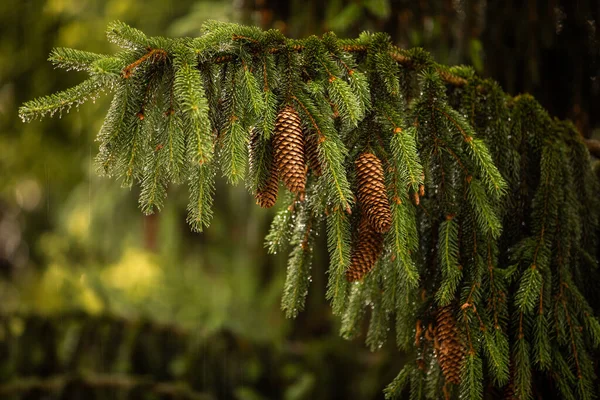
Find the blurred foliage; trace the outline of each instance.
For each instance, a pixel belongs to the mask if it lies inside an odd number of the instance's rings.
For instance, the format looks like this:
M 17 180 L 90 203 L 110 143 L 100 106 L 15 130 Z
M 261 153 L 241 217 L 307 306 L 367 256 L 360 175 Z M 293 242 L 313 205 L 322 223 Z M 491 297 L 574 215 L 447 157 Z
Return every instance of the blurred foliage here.
M 352 343 L 329 339 L 288 341 L 279 346 L 268 344 L 258 344 L 226 331 L 218 331 L 201 339 L 192 331 L 174 325 L 160 324 L 148 319 L 131 320 L 108 314 L 92 316 L 82 312 L 69 312 L 51 317 L 29 314 L 18 314 L 0 317 L 0 397 L 16 399 L 215 399 L 233 398 L 243 400 L 276 398 L 285 400 L 348 398 L 373 398 L 378 389 L 379 377 L 382 373 L 382 357 L 356 348 Z M 335 382 L 350 381 L 343 388 Z
M 279 398 L 291 399 L 376 398 L 403 361 L 392 344 L 375 353 L 368 353 L 361 344 L 341 341 L 323 298 L 325 281 L 314 280 L 306 311 L 294 321 L 286 321 L 279 307 L 286 261 L 279 256 L 267 256 L 262 243 L 271 214 L 254 206 L 245 189 L 218 187 L 214 222 L 204 234 L 191 234 L 185 222 L 185 190 L 169 188 L 170 200 L 161 214 L 145 217 L 138 211 L 137 194 L 122 189 L 114 181 L 98 178 L 92 166 L 97 147 L 94 140 L 108 106 L 106 97 L 61 118 L 23 124 L 17 117 L 17 107 L 26 100 L 70 87 L 82 80 L 80 75 L 53 69 L 46 58 L 53 47 L 71 47 L 99 53 L 114 52 L 103 36 L 108 22 L 119 19 L 151 35 L 195 36 L 205 19 L 231 20 L 281 29 L 286 35 L 300 37 L 335 30 L 339 37 L 356 36 L 361 30 L 386 31 L 400 47 L 423 46 L 433 53 L 437 61 L 447 64 L 467 63 L 500 81 L 512 93 L 529 89 L 555 116 L 571 116 L 584 132 L 600 123 L 592 105 L 600 103 L 598 8 L 594 1 L 549 1 L 546 8 L 535 8 L 536 1 L 489 2 L 482 0 L 339 0 L 325 1 L 307 0 L 166 1 L 105 0 L 3 0 L 0 4 L 0 273 L 0 360 L 0 398 L 39 398 L 51 392 L 58 398 L 89 398 L 90 389 L 102 394 L 95 398 L 140 398 L 139 392 L 157 395 L 151 389 L 187 390 L 214 398 L 248 399 Z M 328 256 L 316 253 L 317 261 Z

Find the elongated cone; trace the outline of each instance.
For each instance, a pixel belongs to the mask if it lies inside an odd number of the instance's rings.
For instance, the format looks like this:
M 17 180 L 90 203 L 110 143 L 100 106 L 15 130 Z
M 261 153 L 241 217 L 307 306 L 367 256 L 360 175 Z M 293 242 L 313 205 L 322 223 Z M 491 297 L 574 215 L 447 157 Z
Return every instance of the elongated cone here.
M 276 119 L 275 126 L 273 143 L 274 147 L 274 160 L 279 172 L 279 176 L 289 190 L 294 193 L 304 193 L 306 182 L 306 166 L 304 150 L 304 140 L 302 132 L 301 121 L 297 112 L 290 106 L 286 106 L 278 115 Z
M 271 208 L 276 202 L 278 194 L 278 190 L 279 184 L 277 167 L 272 157 L 268 157 L 269 166 L 268 170 L 268 174 L 265 180 L 259 184 L 255 194 L 256 204 L 264 208 Z M 266 156 L 270 156 L 272 152 L 272 148 L 271 143 L 265 144 L 262 143 L 261 136 L 258 129 L 255 128 L 251 130 L 249 149 L 250 171 L 256 171 L 261 167 L 259 158 L 260 150 L 267 151 L 270 153 Z M 262 150 L 259 146 L 266 146 L 268 147 Z
M 322 176 L 322 167 L 321 162 L 319 158 L 318 139 L 317 135 L 313 133 L 308 133 L 305 138 L 305 152 L 308 163 L 311 169 L 316 176 Z
M 516 395 L 514 382 L 511 377 L 511 379 L 506 387 L 505 386 L 504 393 L 504 400 L 513 400 L 517 399 Z
M 451 306 L 445 306 L 440 308 L 437 312 L 436 320 L 435 347 L 438 362 L 442 370 L 444 376 L 447 381 L 454 384 L 460 384 L 461 380 L 461 371 L 465 353 L 465 349 L 460 339 L 456 325 L 456 321 L 453 314 Z
M 278 194 L 279 182 L 277 173 L 277 169 L 275 164 L 272 160 L 268 178 L 258 190 L 255 196 L 256 202 L 260 207 L 265 208 L 269 208 L 276 204 Z
M 360 155 L 355 162 L 357 174 L 358 186 L 358 200 L 371 226 L 376 232 L 383 233 L 389 231 L 392 221 L 390 206 L 386 191 L 385 180 L 381 162 L 377 156 L 369 152 L 365 152 Z
M 363 279 L 366 274 L 372 270 L 383 249 L 383 236 L 374 230 L 363 213 L 359 224 L 357 241 L 352 252 L 351 259 L 351 263 L 346 273 L 347 280 L 351 282 Z

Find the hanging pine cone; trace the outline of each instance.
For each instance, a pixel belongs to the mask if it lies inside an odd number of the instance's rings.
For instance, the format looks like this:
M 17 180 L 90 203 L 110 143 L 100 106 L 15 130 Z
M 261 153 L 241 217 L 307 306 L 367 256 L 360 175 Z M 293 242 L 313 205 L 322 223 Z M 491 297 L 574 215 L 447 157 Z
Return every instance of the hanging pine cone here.
M 278 179 L 277 168 L 272 156 L 272 147 L 271 143 L 267 143 L 268 148 L 263 150 L 269 152 L 268 156 L 269 168 L 268 174 L 265 180 L 259 184 L 255 194 L 256 204 L 264 208 L 271 208 L 276 202 L 278 194 Z M 250 170 L 255 171 L 260 167 L 258 158 L 260 149 L 259 146 L 266 145 L 261 143 L 261 136 L 259 131 L 257 128 L 253 128 L 250 135 L 249 154 Z
M 504 387 L 504 391 L 503 396 L 504 394 L 504 400 L 514 400 L 518 399 L 515 383 L 514 368 L 514 359 L 511 358 L 510 362 L 510 366 L 509 375 L 510 376 L 508 384 Z
M 511 380 L 504 390 L 504 399 L 507 400 L 513 400 L 517 399 L 514 382 L 511 378 Z
M 276 202 L 278 194 L 278 185 L 279 183 L 276 165 L 272 157 L 269 157 L 269 169 L 267 178 L 262 182 L 260 184 L 255 194 L 256 204 L 264 208 L 271 208 Z M 260 133 L 257 128 L 253 128 L 250 135 L 249 154 L 250 170 L 253 171 L 260 167 L 257 160 L 259 148 L 262 145 Z M 272 146 L 267 144 L 268 148 L 267 151 L 272 152 Z
M 270 208 L 276 203 L 278 194 L 279 182 L 276 165 L 272 159 L 269 171 L 269 175 L 267 179 L 257 191 L 255 195 L 256 200 L 256 204 L 263 208 Z
M 451 305 L 440 308 L 437 312 L 436 321 L 437 321 L 435 337 L 435 349 L 438 362 L 442 370 L 444 376 L 447 381 L 454 384 L 458 384 L 462 381 L 460 375 L 465 351 L 464 347 L 460 340 L 456 325 L 456 321 L 453 314 Z
M 350 266 L 346 272 L 347 280 L 351 282 L 362 279 L 374 266 L 383 248 L 383 236 L 374 230 L 363 213 L 358 230 L 358 238 L 352 253 Z
M 300 193 L 304 192 L 306 181 L 306 167 L 304 151 L 304 143 L 300 118 L 297 112 L 290 106 L 286 106 L 278 115 L 276 119 L 275 126 L 273 143 L 274 147 L 274 160 L 279 172 L 279 176 L 290 191 L 294 193 Z
M 263 208 L 270 208 L 274 206 L 277 200 L 278 192 L 278 179 L 276 171 L 270 170 L 269 177 L 265 183 L 265 185 L 259 189 L 255 195 L 256 200 L 256 204 Z
M 387 232 L 390 228 L 392 222 L 390 206 L 386 191 L 385 182 L 381 161 L 373 153 L 365 152 L 358 157 L 355 163 L 357 171 L 358 189 L 358 200 L 362 207 L 370 224 L 376 232 L 383 233 Z
M 306 135 L 305 140 L 305 152 L 308 163 L 313 172 L 317 176 L 322 176 L 322 167 L 321 162 L 319 158 L 318 141 L 318 137 L 315 133 Z

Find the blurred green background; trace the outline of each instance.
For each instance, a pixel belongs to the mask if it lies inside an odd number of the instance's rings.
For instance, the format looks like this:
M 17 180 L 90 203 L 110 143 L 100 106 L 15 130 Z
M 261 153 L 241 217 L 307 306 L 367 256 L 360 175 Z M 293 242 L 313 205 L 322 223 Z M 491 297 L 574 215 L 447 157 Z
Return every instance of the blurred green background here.
M 437 61 L 449 64 L 469 63 L 482 75 L 494 77 L 509 93 L 532 92 L 553 115 L 572 119 L 586 137 L 599 136 L 600 72 L 600 34 L 597 29 L 600 5 L 597 1 L 371 0 L 292 1 L 260 0 L 145 0 L 3 0 L 0 4 L 0 390 L 1 398 L 179 398 L 284 399 L 382 398 L 382 390 L 401 367 L 403 358 L 391 339 L 382 349 L 371 354 L 360 340 L 348 343 L 337 336 L 338 324 L 324 300 L 325 245 L 317 255 L 307 309 L 295 321 L 286 320 L 279 308 L 287 255 L 268 256 L 262 242 L 274 212 L 258 208 L 243 186 L 230 187 L 218 182 L 215 217 L 210 228 L 201 234 L 192 234 L 185 222 L 186 188 L 171 187 L 165 209 L 159 214 L 144 217 L 137 205 L 138 194 L 120 187 L 118 182 L 95 176 L 96 137 L 110 98 L 104 97 L 62 117 L 24 124 L 16 116 L 21 102 L 75 85 L 83 79 L 82 73 L 54 70 L 46 59 L 52 47 L 70 47 L 101 53 L 118 51 L 104 39 L 107 23 L 119 19 L 151 35 L 196 36 L 207 18 L 278 28 L 288 36 L 301 37 L 333 30 L 340 36 L 355 36 L 363 30 L 387 31 L 401 47 L 421 46 L 432 52 Z

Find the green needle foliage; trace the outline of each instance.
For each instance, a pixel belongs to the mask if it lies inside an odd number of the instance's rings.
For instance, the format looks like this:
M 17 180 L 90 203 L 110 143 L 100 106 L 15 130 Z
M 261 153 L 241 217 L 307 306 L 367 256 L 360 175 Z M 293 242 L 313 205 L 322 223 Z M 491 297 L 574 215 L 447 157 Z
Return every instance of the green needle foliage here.
M 438 66 L 423 49 L 400 50 L 385 35 L 364 33 L 356 39 L 339 39 L 333 34 L 299 40 L 286 39 L 280 32 L 217 22 L 207 23 L 201 37 L 178 39 L 152 38 L 118 21 L 108 26 L 108 39 L 125 49 L 113 56 L 57 48 L 49 58 L 57 66 L 89 72 L 90 78 L 72 89 L 26 103 L 19 112 L 24 121 L 69 110 L 106 90 L 115 94 L 100 134 L 99 171 L 122 181 L 124 185 L 141 184 L 140 206 L 148 214 L 162 207 L 168 183 L 188 182 L 190 194 L 188 221 L 195 231 L 210 225 L 215 175 L 220 172 L 233 184 L 246 179 L 253 194 L 268 179 L 272 156 L 272 137 L 277 114 L 288 105 L 300 115 L 305 135 L 316 135 L 322 174 L 309 173 L 304 194 L 287 194 L 265 243 L 272 253 L 292 247 L 281 307 L 292 318 L 302 309 L 311 280 L 311 264 L 318 226 L 325 226 L 330 260 L 327 297 L 342 321 L 341 334 L 348 339 L 361 333 L 362 319 L 370 316 L 366 341 L 373 350 L 381 346 L 393 326 L 398 346 L 413 357 L 385 391 L 387 398 L 540 398 L 558 391 L 565 398 L 590 399 L 598 395 L 593 357 L 600 342 L 600 327 L 595 310 L 593 288 L 597 283 L 599 190 L 584 143 L 572 124 L 551 118 L 531 95 L 507 96 L 494 81 L 477 77 L 471 68 Z M 344 276 L 352 261 L 362 206 L 356 202 L 355 159 L 367 150 L 382 160 L 392 221 L 390 229 L 383 236 L 383 249 L 373 270 L 357 283 L 349 284 Z M 440 307 L 451 307 L 456 326 L 448 328 L 463 357 L 440 366 L 437 313 Z

